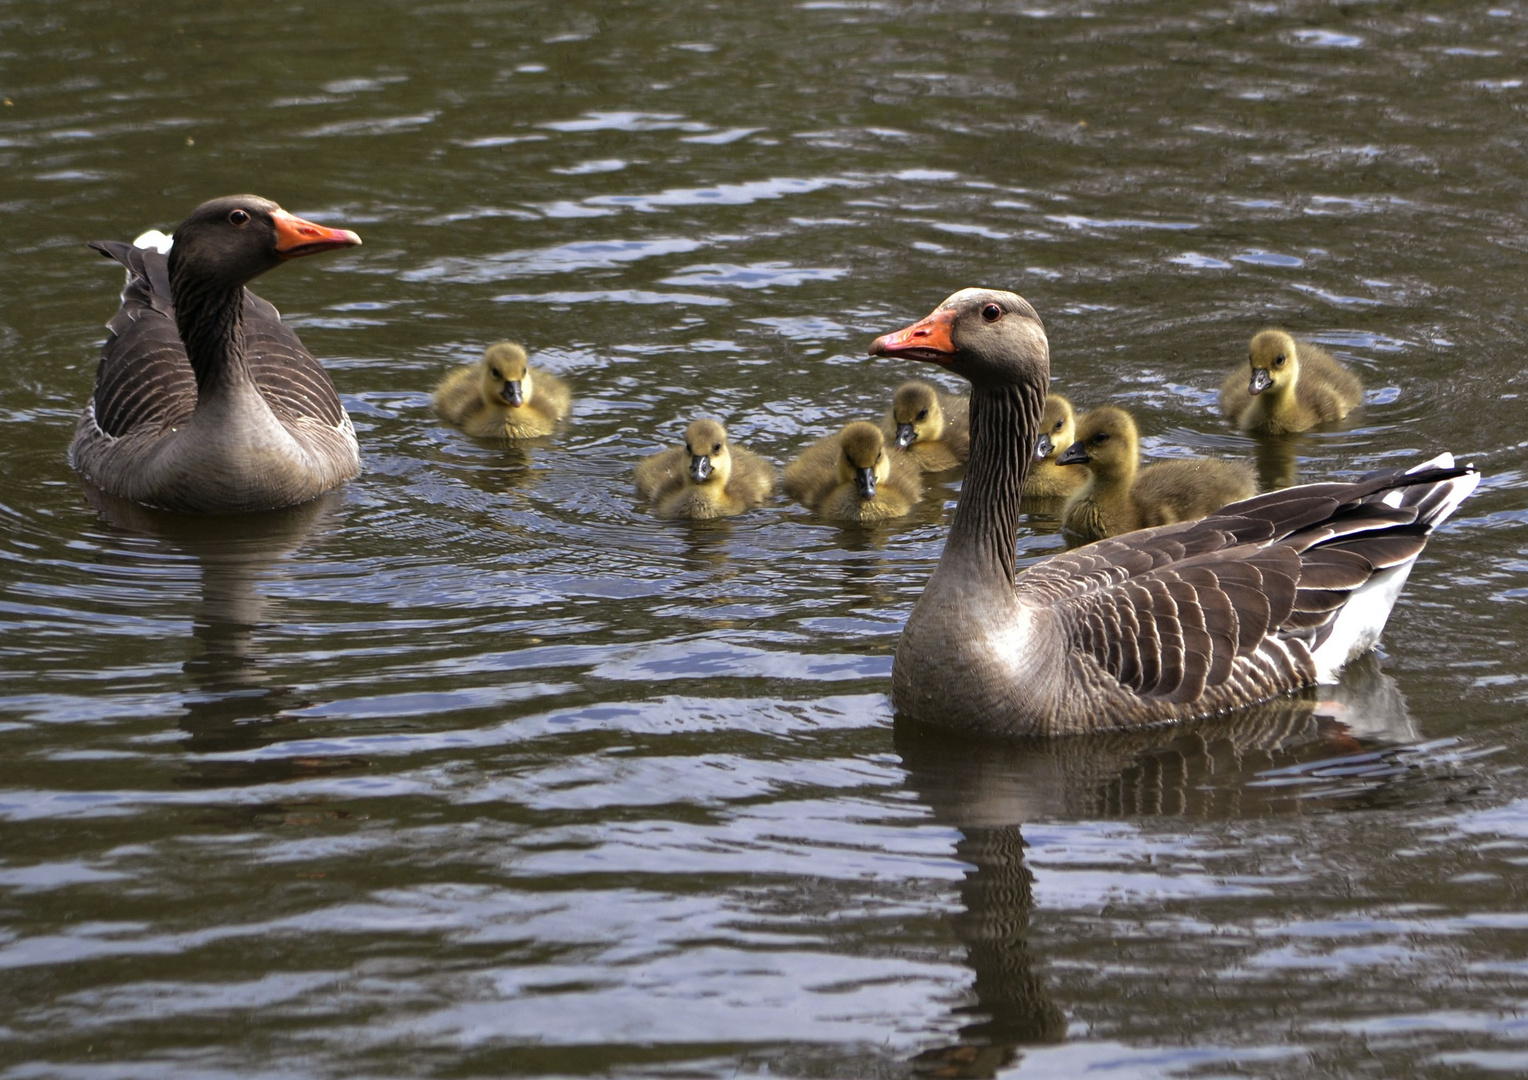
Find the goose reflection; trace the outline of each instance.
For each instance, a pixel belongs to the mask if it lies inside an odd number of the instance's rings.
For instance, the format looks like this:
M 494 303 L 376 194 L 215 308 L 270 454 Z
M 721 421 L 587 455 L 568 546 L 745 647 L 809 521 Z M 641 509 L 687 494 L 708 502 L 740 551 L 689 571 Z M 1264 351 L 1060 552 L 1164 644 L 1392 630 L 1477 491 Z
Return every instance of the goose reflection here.
M 86 485 L 86 499 L 107 524 L 123 532 L 150 537 L 169 551 L 193 557 L 200 571 L 200 597 L 192 613 L 192 651 L 182 668 L 194 688 L 185 696 L 179 725 L 186 734 L 184 749 L 194 755 L 231 754 L 250 751 L 279 738 L 278 726 L 290 722 L 290 713 L 310 704 L 297 689 L 272 677 L 260 632 L 278 618 L 261 584 L 280 560 L 303 545 L 314 533 L 337 528 L 340 496 L 330 495 L 291 508 L 231 516 L 169 514 L 110 496 Z M 266 760 L 196 760 L 177 782 L 187 786 L 235 786 L 284 780 L 355 765 L 352 759 L 290 758 Z
M 898 719 L 893 736 L 911 786 L 939 822 L 959 830 L 955 856 L 971 867 L 960 889 L 961 911 L 951 920 L 974 974 L 974 1001 L 953 1010 L 960 1038 L 919 1052 L 911 1064 L 920 1075 L 938 1077 L 989 1077 L 1013 1064 L 1024 1047 L 1063 1041 L 1067 1030 L 1065 1011 L 1049 990 L 1029 943 L 1034 877 L 1025 862 L 1024 823 L 1037 820 L 1080 820 L 1164 816 L 1219 819 L 1281 812 L 1319 790 L 1327 773 L 1342 775 L 1342 790 L 1353 795 L 1355 774 L 1368 778 L 1370 788 L 1381 788 L 1400 771 L 1394 759 L 1419 739 L 1400 691 L 1371 655 L 1349 666 L 1340 685 L 1320 688 L 1206 721 L 1160 729 L 1052 740 L 976 740 Z

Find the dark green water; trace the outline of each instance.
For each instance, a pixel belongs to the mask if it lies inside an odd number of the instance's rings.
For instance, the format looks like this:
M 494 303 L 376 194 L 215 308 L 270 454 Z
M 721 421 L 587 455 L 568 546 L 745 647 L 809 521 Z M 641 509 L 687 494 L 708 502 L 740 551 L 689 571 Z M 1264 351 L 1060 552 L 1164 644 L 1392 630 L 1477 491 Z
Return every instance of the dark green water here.
M 0 461 L 0 1077 L 554 1076 L 1371 1076 L 1516 1074 L 1528 1069 L 1528 776 L 1523 381 L 1528 8 L 1468 5 L 848 3 L 33 3 L 0 4 Z M 704 411 L 777 462 L 849 418 L 880 413 L 906 368 L 862 356 L 870 340 L 970 284 L 1012 287 L 1036 304 L 1050 332 L 1056 386 L 1084 406 L 1116 400 L 1137 412 L 1152 456 L 1211 451 L 1257 458 L 1267 476 L 1338 477 L 1448 449 L 1481 464 L 1487 480 L 1424 554 L 1378 655 L 1331 695 L 1162 736 L 1040 747 L 966 747 L 894 727 L 886 693 L 895 635 L 938 554 L 955 482 L 903 523 L 846 533 L 782 503 L 712 528 L 653 522 L 629 494 L 630 466 Z M 202 199 L 239 190 L 364 236 L 365 247 L 284 267 L 258 283 L 328 366 L 358 427 L 367 471 L 333 500 L 236 526 L 93 510 L 65 458 L 121 278 L 83 243 L 172 225 Z M 1344 428 L 1269 447 L 1233 433 L 1211 408 L 1222 376 L 1268 323 L 1314 337 L 1364 373 L 1368 403 Z M 477 445 L 432 421 L 427 393 L 445 369 L 515 337 L 576 388 L 573 422 L 546 444 L 511 452 Z M 1021 536 L 1026 555 L 1060 547 L 1049 521 Z

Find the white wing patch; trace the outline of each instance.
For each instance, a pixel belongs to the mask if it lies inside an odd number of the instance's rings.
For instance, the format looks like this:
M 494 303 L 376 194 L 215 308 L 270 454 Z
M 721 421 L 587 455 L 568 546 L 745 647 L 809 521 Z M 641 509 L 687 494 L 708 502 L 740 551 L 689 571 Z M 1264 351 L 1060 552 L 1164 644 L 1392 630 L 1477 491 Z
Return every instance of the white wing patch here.
M 152 229 L 143 233 L 133 241 L 133 246 L 142 249 L 156 250 L 161 254 L 167 255 L 171 250 L 173 243 L 173 238 L 156 229 Z

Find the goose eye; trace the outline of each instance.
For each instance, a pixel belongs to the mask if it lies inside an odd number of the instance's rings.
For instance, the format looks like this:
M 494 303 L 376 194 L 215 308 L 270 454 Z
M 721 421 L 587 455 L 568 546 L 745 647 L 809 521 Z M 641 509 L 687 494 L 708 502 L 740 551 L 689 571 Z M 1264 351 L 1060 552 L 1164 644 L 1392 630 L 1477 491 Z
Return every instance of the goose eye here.
M 1057 432 L 1061 431 L 1064 425 L 1064 421 L 1057 421 L 1053 427 L 1053 431 Z
M 918 412 L 915 419 L 920 421 L 926 419 L 928 414 L 928 409 L 923 409 Z
M 1275 358 L 1274 364 L 1275 367 L 1282 367 L 1285 363 L 1285 356 L 1281 354 Z
M 719 454 L 722 447 L 721 443 L 718 442 L 713 445 L 711 452 L 714 455 Z
M 245 210 L 236 208 L 230 211 L 227 216 L 228 222 L 236 227 L 243 226 L 251 220 L 250 214 Z
M 499 369 L 495 368 L 491 368 L 490 371 L 491 377 L 495 379 L 501 379 L 502 377 Z
M 982 317 L 988 322 L 995 322 L 1001 317 L 1002 313 L 1001 307 L 995 303 L 989 303 L 982 308 L 981 313 Z
M 1109 437 L 1108 432 L 1099 432 L 1093 439 L 1094 444 L 1101 444 L 1107 441 Z

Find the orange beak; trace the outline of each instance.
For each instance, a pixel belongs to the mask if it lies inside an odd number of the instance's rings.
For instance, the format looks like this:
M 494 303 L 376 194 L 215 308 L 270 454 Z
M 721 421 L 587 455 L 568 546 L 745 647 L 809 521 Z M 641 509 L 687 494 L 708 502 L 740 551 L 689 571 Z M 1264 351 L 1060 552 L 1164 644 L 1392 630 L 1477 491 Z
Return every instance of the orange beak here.
M 362 241 L 356 233 L 349 230 L 328 228 L 295 216 L 280 208 L 271 213 L 277 235 L 276 250 L 282 259 L 291 259 L 338 248 L 361 245 Z
M 941 308 L 922 320 L 906 328 L 877 338 L 872 344 L 869 351 L 871 355 L 904 357 L 949 366 L 957 350 L 949 334 L 957 311 L 953 308 Z

